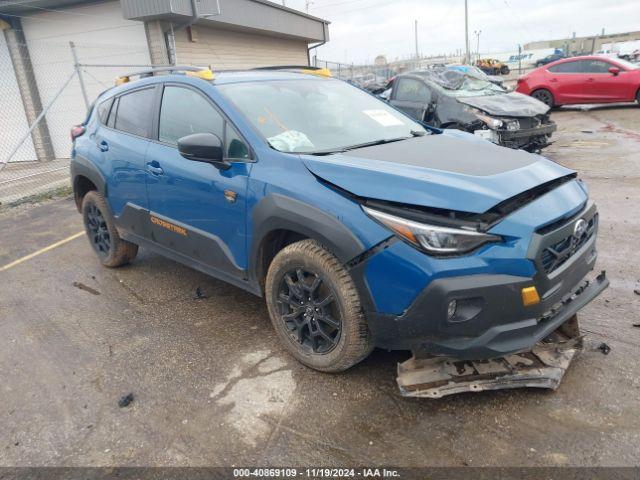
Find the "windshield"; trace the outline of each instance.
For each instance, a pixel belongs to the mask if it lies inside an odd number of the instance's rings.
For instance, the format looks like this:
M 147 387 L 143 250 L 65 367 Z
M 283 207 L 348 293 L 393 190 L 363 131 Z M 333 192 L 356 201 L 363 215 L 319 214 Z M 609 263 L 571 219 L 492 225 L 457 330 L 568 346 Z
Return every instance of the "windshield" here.
M 371 95 L 342 81 L 323 79 L 306 79 L 302 80 L 281 80 L 231 84 L 219 86 L 220 91 L 247 117 L 274 149 L 289 153 L 316 153 L 337 151 L 364 144 L 402 139 L 425 134 L 426 130 L 420 125 Z
M 483 78 L 478 78 L 476 75 L 455 70 L 436 69 L 414 72 L 422 77 L 436 88 L 447 95 L 455 97 L 465 97 L 493 95 L 507 93 L 504 88 Z
M 640 64 L 635 64 L 626 60 L 620 58 L 616 58 L 615 61 L 617 63 L 624 68 L 628 70 L 631 70 L 640 69 Z

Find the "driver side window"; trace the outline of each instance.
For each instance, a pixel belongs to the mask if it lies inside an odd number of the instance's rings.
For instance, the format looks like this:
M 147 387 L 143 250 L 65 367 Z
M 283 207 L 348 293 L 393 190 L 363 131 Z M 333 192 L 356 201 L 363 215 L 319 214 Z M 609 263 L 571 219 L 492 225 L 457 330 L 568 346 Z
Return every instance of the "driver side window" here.
M 173 86 L 166 86 L 163 93 L 159 125 L 159 141 L 173 145 L 177 145 L 178 139 L 185 136 L 197 133 L 212 133 L 224 140 L 224 119 L 210 103 L 201 95 L 190 89 Z
M 241 137 L 236 131 L 204 96 L 188 88 L 176 86 L 166 86 L 164 90 L 160 113 L 158 140 L 171 145 L 177 145 L 179 139 L 185 136 L 197 133 L 211 133 L 217 135 L 225 144 L 225 158 L 250 158 L 250 151 Z
M 395 99 L 399 101 L 405 101 L 419 103 L 429 103 L 431 96 L 429 88 L 422 82 L 418 80 L 410 78 L 401 78 L 399 80 Z

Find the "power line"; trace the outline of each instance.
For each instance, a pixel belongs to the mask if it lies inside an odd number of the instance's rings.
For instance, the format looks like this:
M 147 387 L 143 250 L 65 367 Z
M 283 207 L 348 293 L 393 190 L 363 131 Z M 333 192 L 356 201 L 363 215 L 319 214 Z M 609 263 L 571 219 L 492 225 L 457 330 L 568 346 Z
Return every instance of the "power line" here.
M 315 10 L 329 7 L 336 6 L 364 1 L 365 0 L 346 0 L 327 4 L 323 4 L 316 7 L 311 7 Z

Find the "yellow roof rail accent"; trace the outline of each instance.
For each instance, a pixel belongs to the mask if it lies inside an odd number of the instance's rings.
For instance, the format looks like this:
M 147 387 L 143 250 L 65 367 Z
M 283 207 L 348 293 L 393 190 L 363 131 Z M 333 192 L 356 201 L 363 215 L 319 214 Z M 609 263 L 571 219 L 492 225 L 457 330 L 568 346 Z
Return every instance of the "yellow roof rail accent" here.
M 327 68 L 319 68 L 317 69 L 304 69 L 300 70 L 300 73 L 309 74 L 323 77 L 327 78 L 331 78 L 332 76 L 332 72 Z
M 122 76 L 124 77 L 120 77 L 116 78 L 115 85 L 118 86 L 129 82 L 130 80 L 131 79 L 127 76 Z
M 190 76 L 200 78 L 206 80 L 212 80 L 216 77 L 210 69 L 201 69 L 203 70 L 195 71 L 189 71 L 185 72 L 187 76 Z

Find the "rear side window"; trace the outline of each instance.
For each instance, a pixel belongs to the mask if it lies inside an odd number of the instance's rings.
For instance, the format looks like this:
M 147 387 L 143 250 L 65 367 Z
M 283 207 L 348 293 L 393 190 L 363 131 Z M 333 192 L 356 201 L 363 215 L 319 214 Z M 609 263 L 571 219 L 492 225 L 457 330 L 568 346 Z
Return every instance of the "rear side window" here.
M 430 99 L 430 90 L 424 83 L 418 80 L 407 78 L 403 78 L 399 80 L 395 99 L 399 101 L 405 101 L 421 103 L 427 103 Z
M 149 89 L 140 90 L 125 94 L 119 97 L 116 117 L 115 122 L 115 128 L 124 132 L 143 137 L 151 137 L 150 129 L 154 97 L 155 88 L 147 88 Z
M 613 65 L 605 61 L 601 60 L 583 60 L 584 66 L 584 73 L 609 73 L 608 71 Z
M 549 68 L 549 71 L 556 73 L 582 73 L 582 68 L 581 61 L 570 61 L 559 64 L 555 65 Z
M 224 139 L 224 119 L 206 98 L 191 89 L 172 86 L 167 86 L 164 90 L 160 114 L 159 129 L 159 141 L 176 146 L 179 138 L 196 133 L 212 133 L 218 136 L 221 140 Z
M 113 97 L 99 104 L 97 108 L 98 118 L 102 124 L 107 124 L 108 116 L 112 106 L 113 102 Z

